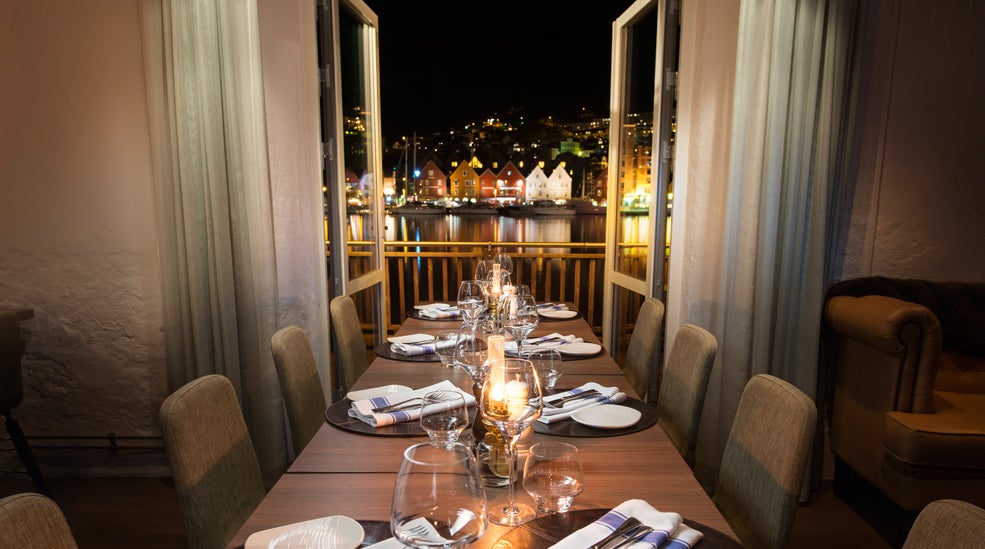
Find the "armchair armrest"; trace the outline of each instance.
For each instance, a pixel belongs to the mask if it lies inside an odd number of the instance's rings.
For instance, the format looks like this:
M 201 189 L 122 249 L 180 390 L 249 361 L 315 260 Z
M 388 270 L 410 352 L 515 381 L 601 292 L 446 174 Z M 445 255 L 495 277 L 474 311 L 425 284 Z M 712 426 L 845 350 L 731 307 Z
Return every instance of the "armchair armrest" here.
M 928 413 L 933 411 L 933 393 L 938 359 L 942 352 L 942 338 L 940 325 L 935 315 L 927 308 L 921 305 L 889 297 L 877 295 L 868 295 L 860 297 L 838 296 L 830 298 L 825 305 L 825 316 L 828 326 L 835 334 L 855 340 L 892 358 L 891 362 L 898 363 L 897 379 L 893 380 L 897 389 L 894 410 L 916 413 Z M 854 367 L 866 367 L 864 363 Z

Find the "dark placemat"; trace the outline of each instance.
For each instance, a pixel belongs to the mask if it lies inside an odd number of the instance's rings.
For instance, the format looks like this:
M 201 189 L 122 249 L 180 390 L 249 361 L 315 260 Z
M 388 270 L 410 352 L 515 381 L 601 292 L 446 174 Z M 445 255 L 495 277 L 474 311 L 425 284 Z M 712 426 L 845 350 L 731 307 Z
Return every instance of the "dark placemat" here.
M 412 318 L 428 321 L 443 321 L 448 322 L 461 321 L 461 314 L 453 317 L 439 318 L 433 318 L 422 315 L 418 309 L 412 309 L 408 310 L 406 316 Z
M 410 362 L 440 362 L 440 357 L 435 353 L 428 353 L 410 356 L 392 351 L 389 343 L 384 343 L 376 346 L 373 350 L 376 356 L 394 360 Z
M 606 513 L 609 509 L 583 509 L 561 514 L 542 516 L 511 530 L 503 536 L 493 545 L 491 549 L 511 549 L 515 548 L 534 549 L 547 549 L 571 533 L 590 524 Z M 682 522 L 703 533 L 703 538 L 697 545 L 702 549 L 741 549 L 741 545 L 730 537 L 706 525 L 685 518 Z
M 596 428 L 583 425 L 571 419 L 564 420 L 549 424 L 534 422 L 534 432 L 554 436 L 589 438 L 618 436 L 637 432 L 651 427 L 657 421 L 657 414 L 655 408 L 635 398 L 628 398 L 623 402 L 618 404 L 639 410 L 642 414 L 637 423 L 629 427 L 617 429 L 610 429 Z
M 373 436 L 390 437 L 410 437 L 427 436 L 425 432 L 421 429 L 418 421 L 411 421 L 398 423 L 382 427 L 375 427 L 365 422 L 347 415 L 352 402 L 349 398 L 344 398 L 328 407 L 324 414 L 327 422 L 335 427 L 346 431 Z M 469 409 L 470 417 L 470 425 L 475 418 L 477 407 L 472 405 Z
M 360 547 L 366 547 L 393 537 L 391 530 L 389 521 L 367 520 L 358 520 L 359 524 L 363 527 L 365 536 L 363 541 Z

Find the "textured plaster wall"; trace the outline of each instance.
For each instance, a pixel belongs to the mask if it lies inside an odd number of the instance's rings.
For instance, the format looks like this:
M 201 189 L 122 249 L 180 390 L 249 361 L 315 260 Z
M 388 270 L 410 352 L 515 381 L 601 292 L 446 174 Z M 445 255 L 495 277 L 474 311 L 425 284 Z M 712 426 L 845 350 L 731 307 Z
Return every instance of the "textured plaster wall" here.
M 849 240 L 843 250 L 840 279 L 871 275 L 939 280 L 985 281 L 985 254 L 981 254 L 985 221 L 985 78 L 981 60 L 985 58 L 985 12 L 980 1 L 945 0 L 938 2 L 875 3 L 869 19 L 861 110 L 860 159 L 856 190 L 851 207 Z
M 0 21 L 0 230 L 0 306 L 33 307 L 36 318 L 24 324 L 29 340 L 23 364 L 26 397 L 15 413 L 29 437 L 40 435 L 158 435 L 157 410 L 166 394 L 160 288 L 146 106 L 137 2 L 52 0 L 44 2 L 4 1 Z

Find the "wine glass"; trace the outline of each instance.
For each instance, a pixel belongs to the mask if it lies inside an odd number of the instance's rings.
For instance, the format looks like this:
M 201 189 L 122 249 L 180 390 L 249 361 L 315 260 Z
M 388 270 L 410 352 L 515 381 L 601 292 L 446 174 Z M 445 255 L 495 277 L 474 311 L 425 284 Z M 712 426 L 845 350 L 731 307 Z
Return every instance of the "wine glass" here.
M 504 321 L 504 327 L 513 337 L 517 345 L 517 352 L 518 356 L 522 356 L 522 341 L 537 327 L 539 320 L 539 316 L 535 300 L 530 294 L 514 297 L 516 305 L 514 310 L 511 303 Z
M 512 274 L 514 269 L 513 262 L 510 256 L 505 253 L 500 252 L 494 257 L 492 261 L 496 263 L 500 264 L 502 270 L 508 273 L 508 274 Z
M 455 348 L 454 365 L 466 371 L 472 380 L 474 393 L 478 393 L 484 381 L 488 371 L 486 342 L 480 337 L 481 331 L 475 326 L 467 326 L 460 330 Z
M 454 443 L 447 447 L 437 447 L 425 442 L 413 445 L 405 450 L 394 488 L 390 519 L 391 529 L 397 539 L 406 546 L 417 548 L 462 548 L 480 538 L 485 532 L 487 525 L 486 499 L 475 459 L 469 447 L 460 443 Z
M 491 365 L 482 389 L 480 404 L 480 413 L 495 426 L 506 442 L 507 459 L 509 463 L 508 499 L 506 505 L 489 511 L 489 519 L 497 524 L 508 526 L 517 526 L 535 517 L 536 513 L 530 506 L 516 503 L 513 481 L 516 477 L 516 443 L 522 432 L 541 416 L 542 408 L 542 395 L 538 377 L 531 361 L 522 359 L 507 358 Z
M 530 352 L 527 357 L 533 364 L 538 373 L 542 386 L 545 391 L 553 391 L 556 383 L 562 374 L 562 364 L 563 358 L 560 352 L 556 349 L 551 348 L 549 349 L 538 349 Z
M 492 270 L 493 261 L 489 259 L 485 259 L 477 261 L 474 271 L 473 279 L 477 281 L 483 282 L 487 280 L 489 274 Z
M 523 487 L 533 498 L 540 512 L 549 514 L 564 513 L 569 510 L 575 497 L 582 492 L 584 487 L 583 468 L 577 447 L 569 443 L 550 441 L 535 444 L 531 446 L 524 465 L 523 480 Z
M 463 319 L 466 323 L 475 324 L 486 305 L 484 285 L 476 280 L 465 280 L 460 283 L 458 291 L 457 304 L 462 313 Z
M 469 415 L 464 396 L 458 391 L 441 390 L 428 393 L 422 399 L 419 423 L 422 429 L 428 434 L 431 444 L 437 446 L 449 447 L 458 440 L 461 433 L 469 423 Z

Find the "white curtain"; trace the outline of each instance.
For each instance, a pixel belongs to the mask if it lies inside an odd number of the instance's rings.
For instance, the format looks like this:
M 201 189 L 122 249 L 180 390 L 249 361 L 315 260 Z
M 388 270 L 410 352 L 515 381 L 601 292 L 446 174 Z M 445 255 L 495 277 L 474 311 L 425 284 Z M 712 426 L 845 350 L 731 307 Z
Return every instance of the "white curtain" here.
M 269 483 L 285 468 L 288 457 L 282 399 L 269 347 L 270 337 L 278 327 L 279 303 L 274 227 L 257 10 L 255 0 L 146 0 L 143 5 L 145 59 L 149 68 L 160 67 L 162 73 L 148 75 L 151 122 L 158 132 L 152 137 L 158 182 L 159 222 L 164 289 L 168 378 L 172 390 L 195 378 L 212 372 L 227 376 L 236 388 L 258 457 Z
M 706 123 L 717 116 L 718 126 L 710 131 L 728 131 L 728 141 L 701 134 L 701 127 L 691 128 L 684 137 L 684 154 L 708 153 L 729 159 L 726 166 L 712 158 L 687 158 L 676 192 L 668 309 L 668 341 L 672 341 L 678 327 L 687 321 L 708 327 L 718 338 L 719 349 L 704 408 L 698 446 L 696 472 L 704 485 L 712 487 L 741 393 L 750 377 L 767 372 L 792 382 L 813 398 L 817 392 L 818 339 L 825 280 L 825 257 L 829 220 L 828 206 L 840 167 L 856 12 L 850 0 L 741 0 L 738 7 L 737 43 L 729 119 L 722 121 L 723 99 L 704 92 L 684 91 L 681 125 Z M 682 46 L 682 71 L 702 55 L 684 48 L 702 49 L 708 46 L 686 41 Z M 690 12 L 715 17 L 705 7 Z M 709 100 L 710 108 L 689 102 Z

